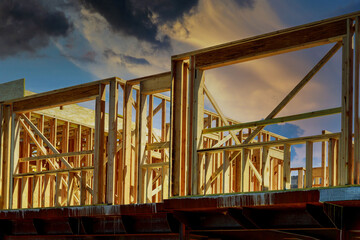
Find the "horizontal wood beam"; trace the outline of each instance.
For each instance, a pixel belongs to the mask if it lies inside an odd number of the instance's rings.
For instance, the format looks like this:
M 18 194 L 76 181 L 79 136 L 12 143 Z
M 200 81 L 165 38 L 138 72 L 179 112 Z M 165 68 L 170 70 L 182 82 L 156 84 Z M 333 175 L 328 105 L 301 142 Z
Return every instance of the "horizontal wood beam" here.
M 264 142 L 258 142 L 245 144 L 228 146 L 221 147 L 215 148 L 211 148 L 201 149 L 197 151 L 198 153 L 213 152 L 211 153 L 221 152 L 225 150 L 232 151 L 238 151 L 242 149 L 242 148 L 253 149 L 259 148 L 265 146 L 273 147 L 277 146 L 281 146 L 285 144 L 293 145 L 298 144 L 303 144 L 307 142 L 307 141 L 318 142 L 329 140 L 331 138 L 337 139 L 340 137 L 340 133 L 332 133 L 330 134 L 325 134 L 309 136 L 296 138 L 288 139 L 284 139 L 272 141 Z
M 170 97 L 168 96 L 166 96 L 160 93 L 155 93 L 151 95 L 154 95 L 152 96 L 163 100 L 167 100 L 165 101 L 170 102 Z M 140 86 L 138 85 L 133 85 L 133 89 L 137 90 L 138 91 L 140 90 Z
M 171 72 L 167 72 L 167 73 L 151 78 L 141 81 L 140 84 L 141 85 L 142 93 L 147 95 L 161 92 L 170 91 L 171 87 Z
M 165 166 L 169 166 L 169 162 L 161 162 L 157 163 L 147 164 L 143 164 L 142 163 L 141 168 L 151 168 L 149 169 L 154 168 L 160 168 Z
M 298 167 L 296 168 L 290 168 L 290 171 L 294 171 L 303 170 L 307 170 L 303 167 Z
M 59 173 L 76 172 L 87 171 L 91 171 L 95 168 L 93 166 L 89 166 L 89 167 L 76 168 L 68 169 L 60 169 L 44 171 L 34 172 L 25 173 L 15 174 L 14 175 L 13 174 L 14 178 L 26 177 L 30 177 L 36 175 L 54 174 Z
M 282 160 L 284 159 L 284 150 L 282 150 L 275 148 L 269 148 L 269 156 L 273 158 L 276 158 Z
M 144 81 L 152 80 L 165 77 L 171 77 L 171 72 L 164 72 L 162 73 L 156 74 L 148 76 L 138 78 L 129 80 L 126 81 L 126 84 L 131 85 L 135 85 L 139 84 Z
M 208 133 L 221 132 L 233 130 L 237 130 L 247 128 L 260 126 L 264 126 L 274 124 L 286 122 L 312 118 L 317 117 L 323 116 L 340 113 L 341 111 L 341 107 L 337 107 L 339 108 L 334 108 L 317 111 L 293 115 L 282 117 L 276 118 L 257 121 L 245 123 L 236 124 L 232 125 L 218 127 L 205 129 L 203 131 L 204 134 Z
M 264 57 L 321 45 L 339 41 L 346 35 L 346 23 L 347 19 L 354 19 L 360 15 L 360 11 L 348 14 L 306 24 L 268 33 L 244 39 L 226 43 L 177 55 L 172 56 L 172 60 L 186 60 L 193 56 L 197 59 L 196 68 L 204 69 L 208 69 L 251 60 Z
M 99 84 L 82 87 L 78 87 L 62 89 L 46 93 L 47 94 L 38 94 L 29 96 L 13 102 L 13 108 L 14 112 L 26 112 L 35 110 L 39 110 L 48 108 L 57 107 L 63 105 L 76 103 L 90 100 L 94 99 L 99 93 L 99 85 Z
M 172 60 L 184 60 L 188 59 L 192 56 L 199 55 L 203 53 L 207 53 L 221 49 L 251 42 L 254 42 L 258 40 L 262 40 L 266 41 L 270 38 L 275 36 L 284 35 L 289 33 L 296 32 L 302 30 L 312 30 L 316 27 L 320 27 L 335 23 L 346 21 L 348 18 L 353 19 L 360 15 L 360 11 L 351 13 L 331 18 L 322 20 L 301 25 L 264 34 L 239 40 L 218 45 L 202 49 L 197 50 L 176 55 L 172 55 Z
M 146 150 L 157 150 L 169 148 L 170 144 L 170 142 L 166 141 L 168 142 L 163 142 L 147 143 L 146 146 Z
M 195 55 L 196 63 L 196 68 L 205 69 L 209 69 L 247 61 L 289 52 L 336 42 L 340 40 L 346 33 L 346 20 L 340 20 L 340 21 L 322 24 L 303 29 L 299 29 L 288 32 L 278 33 L 267 37 L 245 42 L 241 42 L 237 44 L 232 44 L 229 46 L 225 46 L 221 48 L 201 53 Z
M 21 162 L 32 161 L 42 160 L 50 158 L 56 158 L 67 157 L 78 156 L 85 155 L 94 154 L 94 150 L 85 150 L 87 151 L 71 152 L 57 154 L 53 154 L 37 156 L 33 157 L 19 158 L 19 159 Z

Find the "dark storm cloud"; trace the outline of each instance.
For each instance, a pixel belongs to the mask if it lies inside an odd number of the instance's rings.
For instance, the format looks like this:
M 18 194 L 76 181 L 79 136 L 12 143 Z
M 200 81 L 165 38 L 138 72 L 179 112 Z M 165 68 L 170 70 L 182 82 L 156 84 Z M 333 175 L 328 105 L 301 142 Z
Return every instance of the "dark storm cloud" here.
M 240 7 L 249 8 L 254 8 L 255 0 L 235 0 L 235 1 Z
M 159 24 L 172 22 L 180 18 L 198 4 L 198 0 L 102 0 L 104 1 L 96 0 L 82 0 L 82 4 L 87 8 L 93 11 L 97 12 L 105 18 L 115 32 L 120 32 L 126 35 L 135 37 L 140 40 L 148 42 L 156 46 L 165 48 L 170 46 L 170 40 L 168 36 L 165 36 L 161 39 L 157 39 L 158 30 Z
M 64 13 L 54 9 L 50 9 L 50 4 L 49 3 L 45 5 L 42 1 L 36 0 L 2 0 L 0 3 L 0 58 L 5 58 L 23 52 L 35 53 L 36 50 L 47 46 L 51 37 L 66 37 L 72 28 L 72 24 L 66 17 Z
M 146 59 L 142 58 L 138 58 L 127 55 L 124 55 L 122 56 L 125 62 L 131 64 L 145 65 L 149 65 L 150 64 Z
M 108 59 L 113 58 L 118 58 L 122 61 L 121 62 L 129 64 L 145 65 L 149 65 L 150 64 L 146 59 L 142 58 L 137 58 L 132 56 L 126 55 L 119 53 L 117 53 L 110 49 L 106 49 L 104 52 L 104 56 Z

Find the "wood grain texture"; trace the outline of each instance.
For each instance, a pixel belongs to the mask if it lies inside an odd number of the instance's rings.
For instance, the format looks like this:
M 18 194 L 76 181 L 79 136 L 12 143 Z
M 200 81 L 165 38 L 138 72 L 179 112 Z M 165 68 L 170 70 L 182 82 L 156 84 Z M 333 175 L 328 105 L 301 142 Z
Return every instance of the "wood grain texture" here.
M 340 21 L 318 26 L 316 26 L 306 29 L 295 30 L 291 32 L 283 33 L 265 38 L 241 43 L 202 53 L 197 54 L 195 55 L 196 61 L 196 68 L 207 69 L 224 66 L 270 56 L 322 45 L 341 40 L 341 37 L 346 34 L 346 20 L 340 20 Z
M 118 122 L 117 124 L 118 119 L 117 114 L 118 116 L 118 84 L 115 80 L 110 82 L 109 99 L 109 120 L 108 143 L 108 152 L 107 150 L 108 156 L 107 164 L 106 189 L 106 203 L 113 204 L 115 200 L 115 176 L 116 167 L 120 167 L 116 165 L 117 143 L 117 128 Z
M 74 103 L 95 99 L 99 93 L 99 89 L 98 85 L 90 85 L 92 86 L 74 88 L 72 89 L 67 89 L 60 91 L 52 93 L 46 94 L 33 95 L 17 101 L 13 102 L 13 108 L 14 112 L 26 112 L 32 110 L 39 110 L 47 108 L 54 107 Z

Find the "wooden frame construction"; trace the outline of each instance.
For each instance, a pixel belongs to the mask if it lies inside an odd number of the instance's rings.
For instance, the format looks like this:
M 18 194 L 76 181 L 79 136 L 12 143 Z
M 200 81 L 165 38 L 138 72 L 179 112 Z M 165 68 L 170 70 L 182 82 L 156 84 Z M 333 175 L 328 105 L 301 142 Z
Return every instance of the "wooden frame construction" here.
M 217 193 L 242 192 L 278 189 L 289 189 L 291 184 L 291 171 L 298 171 L 299 187 L 332 186 L 359 183 L 359 177 L 359 106 L 359 12 L 354 13 L 241 40 L 173 56 L 172 61 L 172 101 L 175 109 L 172 114 L 172 173 L 171 184 L 172 196 Z M 266 116 L 264 120 L 246 123 L 228 122 L 205 86 L 205 74 L 206 70 L 312 47 L 320 46 L 326 44 L 334 44 L 329 51 L 305 76 L 285 98 Z M 342 94 L 341 107 L 277 118 L 276 116 L 331 58 L 342 47 Z M 265 125 L 341 113 L 341 132 L 333 134 L 325 132 L 321 135 L 292 139 L 269 141 L 262 132 Z M 291 156 L 290 147 L 295 144 L 306 144 L 306 167 L 299 169 L 292 169 L 290 165 Z M 221 118 L 221 124 L 204 124 L 203 119 L 205 94 Z M 318 169 L 313 167 L 313 143 L 317 141 L 322 141 L 322 166 Z M 280 165 L 274 164 L 270 152 L 277 148 L 281 150 Z M 207 138 L 215 134 L 220 137 L 214 143 L 206 144 Z M 217 177 L 222 183 L 222 189 L 214 185 L 209 188 L 208 183 L 213 183 Z M 179 166 L 188 166 L 188 173 L 184 179 Z M 189 78 L 183 69 L 184 65 L 189 65 Z M 280 183 L 275 189 L 273 184 L 275 180 Z M 354 37 L 355 49 L 351 46 Z M 248 129 L 247 133 L 244 137 L 244 129 Z M 355 134 L 351 131 L 355 125 Z M 352 59 L 355 54 L 355 65 Z M 184 131 L 188 134 L 178 134 Z M 278 176 L 273 175 L 278 171 Z M 261 152 L 255 154 L 255 150 Z
M 113 78 L 39 94 L 35 94 L 2 102 L 1 109 L 2 126 L 1 131 L 1 160 L 6 166 L 2 168 L 2 191 L 1 204 L 2 209 L 15 208 L 31 208 L 99 204 L 127 204 L 141 202 L 158 202 L 168 197 L 169 127 L 167 113 L 170 98 L 157 92 L 170 91 L 170 72 L 125 82 L 119 78 Z M 95 104 L 93 110 L 74 104 L 85 101 Z M 153 127 L 153 117 L 161 111 L 160 124 Z M 123 114 L 119 114 L 119 102 L 123 103 Z M 152 80 L 163 85 L 153 88 Z M 139 148 L 138 142 L 142 142 L 144 147 Z M 137 160 L 140 155 L 145 161 Z M 124 96 L 123 100 L 119 99 L 120 94 Z M 107 103 L 109 111 L 105 111 Z
M 126 81 L 116 77 L 43 93 L 24 96 L 23 79 L 0 86 L 0 92 L 7 92 L 6 87 L 16 92 L 17 99 L 1 98 L 0 117 L 1 124 L 0 139 L 1 186 L 0 209 L 76 206 L 103 204 L 128 204 L 161 202 L 170 197 L 280 190 L 359 184 L 360 179 L 359 78 L 360 55 L 359 20 L 360 12 L 338 17 L 174 56 L 171 60 L 171 71 Z M 206 85 L 206 70 L 312 47 L 320 46 L 330 44 L 330 49 L 279 104 L 263 120 L 244 123 L 226 117 Z M 340 49 L 342 50 L 342 95 L 339 107 L 282 117 L 275 117 Z M 331 114 L 341 114 L 341 132 L 333 133 L 323 130 L 322 134 L 289 139 L 263 129 L 266 125 L 325 116 Z M 305 144 L 306 162 L 303 167 L 291 167 L 291 147 L 298 144 Z M 321 167 L 314 167 L 313 162 L 315 142 L 321 142 Z M 206 97 L 212 105 L 216 112 L 208 111 L 204 105 Z M 93 109 L 82 107 L 83 102 Z

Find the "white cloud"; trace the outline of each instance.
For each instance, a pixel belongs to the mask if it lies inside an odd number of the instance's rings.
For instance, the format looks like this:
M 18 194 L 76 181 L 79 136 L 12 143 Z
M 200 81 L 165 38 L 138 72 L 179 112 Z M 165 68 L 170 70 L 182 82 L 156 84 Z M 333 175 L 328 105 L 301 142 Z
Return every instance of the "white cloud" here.
M 198 7 L 175 23 L 164 25 L 160 27 L 159 37 L 167 35 L 171 38 L 172 52 L 155 49 L 148 43 L 140 41 L 134 37 L 124 36 L 111 30 L 105 19 L 98 14 L 90 12 L 84 9 L 81 10 L 82 18 L 70 12 L 74 21 L 76 32 L 81 37 L 83 41 L 74 41 L 75 49 L 87 49 L 97 53 L 96 62 L 83 62 L 76 59 L 70 59 L 73 63 L 91 73 L 98 78 L 106 78 L 114 75 L 126 79 L 148 75 L 170 70 L 170 55 L 215 45 L 278 30 L 287 27 L 267 1 L 255 1 L 254 8 L 247 8 L 241 7 L 233 1 L 200 0 Z M 234 65 L 206 72 L 206 85 L 226 115 L 240 121 L 258 120 L 267 116 L 271 111 L 306 74 L 330 47 L 327 46 L 319 49 L 304 50 L 299 53 L 291 53 Z M 328 62 L 327 73 L 321 72 L 303 89 L 279 115 L 287 115 L 316 110 L 323 108 L 339 106 L 339 76 L 333 72 L 338 69 L 339 61 L 338 55 L 336 61 Z M 338 118 L 314 119 L 294 123 L 304 129 L 304 135 L 320 134 L 322 129 L 335 130 Z M 116 53 L 144 59 L 150 63 L 149 65 L 138 65 L 126 63 L 119 57 L 105 58 L 103 53 L 107 48 Z M 292 167 L 303 166 L 305 155 L 305 146 L 293 148 L 296 154 L 292 161 Z M 57 42 L 59 49 L 65 54 L 70 54 L 73 49 L 67 49 L 64 44 Z M 83 42 L 87 43 L 85 48 Z
M 305 144 L 300 145 L 294 146 L 293 146 L 292 150 L 294 151 L 292 154 L 291 164 L 291 168 L 301 167 L 305 167 L 305 159 L 306 153 Z
M 112 31 L 104 18 L 97 13 L 89 11 L 85 9 L 81 9 L 81 16 L 73 13 L 72 18 L 77 20 L 74 22 L 76 34 L 80 35 L 80 41 L 74 42 L 75 46 L 72 48 L 66 48 L 65 44 L 56 43 L 60 50 L 66 55 L 71 55 L 75 49 L 83 49 L 86 42 L 87 50 L 96 53 L 96 61 L 92 62 L 81 61 L 80 59 L 69 58 L 74 64 L 91 73 L 99 79 L 114 76 L 126 79 L 148 75 L 170 70 L 170 54 L 166 51 L 153 49 L 150 44 L 139 40 L 134 37 L 121 35 Z M 150 64 L 136 64 L 125 60 L 129 58 L 139 59 Z M 109 49 L 119 55 L 118 57 L 105 57 L 104 52 Z M 120 55 L 127 56 L 121 59 Z
M 182 22 L 178 22 L 172 29 L 163 29 L 170 37 L 178 42 L 189 44 L 195 48 L 201 48 L 217 44 L 221 44 L 225 42 L 237 40 L 281 28 L 284 26 L 266 1 L 255 1 L 254 8 L 241 7 L 233 1 L 227 1 L 201 0 L 198 7 L 198 11 L 187 16 Z
M 149 43 L 139 41 L 134 37 L 124 36 L 111 30 L 105 19 L 98 14 L 81 9 L 82 17 L 70 13 L 74 21 L 76 33 L 80 35 L 84 41 L 75 42 L 77 48 L 81 48 L 85 40 L 88 48 L 96 53 L 96 62 L 83 62 L 76 59 L 69 59 L 77 65 L 90 72 L 98 78 L 106 78 L 115 75 L 125 79 L 157 73 L 170 70 L 170 55 L 223 43 L 282 29 L 287 26 L 279 19 L 278 15 L 267 1 L 255 1 L 254 8 L 241 7 L 233 1 L 200 0 L 198 7 L 178 21 L 170 25 L 164 25 L 160 27 L 159 37 L 166 35 L 170 36 L 174 52 L 153 49 Z M 267 116 L 271 111 L 302 78 L 317 60 L 321 58 L 323 51 L 304 50 L 300 54 L 292 53 L 243 63 L 206 72 L 206 84 L 225 114 L 240 121 L 258 120 Z M 339 106 L 333 100 L 332 85 L 322 79 L 333 77 L 323 73 L 322 77 L 313 79 L 292 101 L 279 115 L 287 115 L 316 110 L 324 106 L 329 107 Z M 105 58 L 103 54 L 108 48 L 116 53 L 144 59 L 150 63 L 141 65 L 127 63 L 120 57 Z M 295 123 L 306 130 L 304 135 L 313 132 L 315 126 L 319 128 L 320 121 L 310 125 L 306 122 Z M 59 47 L 64 54 L 70 54 L 72 50 L 58 43 Z
M 301 54 L 291 53 L 257 60 L 212 70 L 206 72 L 206 83 L 208 88 L 213 94 L 226 115 L 241 121 L 258 120 L 267 116 L 271 111 L 304 76 L 310 70 L 312 66 L 321 56 L 314 55 L 314 51 L 306 51 Z M 266 1 L 256 1 L 253 8 L 242 8 L 234 2 L 230 1 L 225 2 L 215 1 L 200 1 L 198 12 L 190 14 L 181 22 L 176 23 L 172 28 L 164 26 L 162 30 L 172 38 L 174 43 L 178 43 L 179 47 L 174 44 L 176 53 L 184 52 L 177 48 L 195 49 L 202 48 L 240 39 L 281 29 L 287 26 L 278 18 L 277 14 Z M 290 107 L 285 108 L 280 115 L 294 114 L 314 110 L 325 104 L 329 103 L 329 97 L 324 94 L 329 90 L 327 86 L 317 81 L 311 81 L 292 102 Z
M 240 121 L 250 121 L 265 118 L 279 102 L 283 99 L 323 56 L 332 46 L 325 46 L 294 53 L 290 53 L 268 58 L 243 63 L 206 72 L 206 85 L 226 115 Z M 275 12 L 271 8 L 266 1 L 257 1 L 253 9 L 240 8 L 234 3 L 214 1 L 201 1 L 199 6 L 200 12 L 189 16 L 185 20 L 183 26 L 179 23 L 174 26 L 173 31 L 167 32 L 182 47 L 190 44 L 189 50 L 206 47 L 281 29 L 287 26 L 280 21 Z M 327 64 L 326 69 L 327 73 L 320 71 L 283 110 L 278 116 L 288 115 L 340 106 L 338 86 L 339 78 L 334 79 L 339 76 L 333 73 L 339 68 L 339 56 Z M 321 134 L 321 130 L 325 129 L 333 131 L 337 131 L 338 117 L 327 117 L 320 119 L 314 119 L 295 122 L 297 126 L 304 130 L 303 136 Z M 305 166 L 305 145 L 300 145 L 293 148 L 295 152 L 292 159 L 292 167 Z M 314 147 L 314 164 L 318 165 L 319 156 L 321 156 L 321 148 Z

